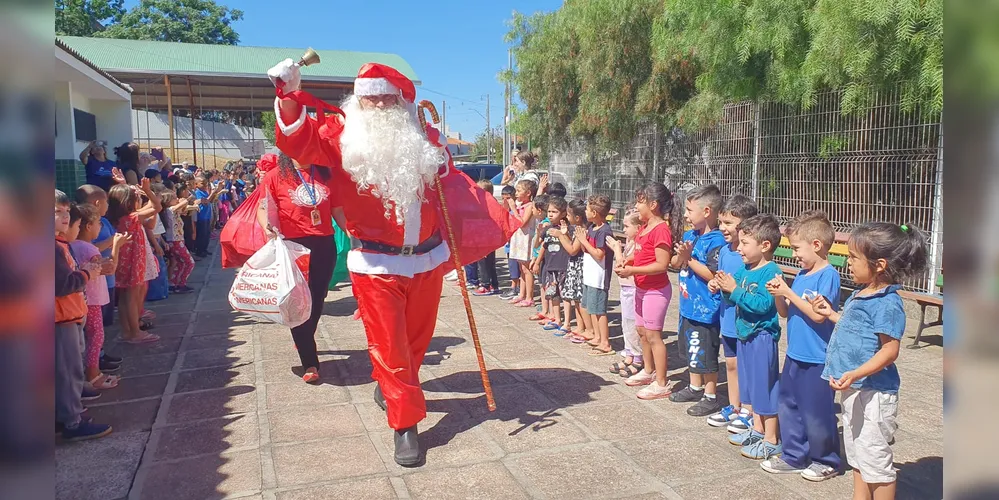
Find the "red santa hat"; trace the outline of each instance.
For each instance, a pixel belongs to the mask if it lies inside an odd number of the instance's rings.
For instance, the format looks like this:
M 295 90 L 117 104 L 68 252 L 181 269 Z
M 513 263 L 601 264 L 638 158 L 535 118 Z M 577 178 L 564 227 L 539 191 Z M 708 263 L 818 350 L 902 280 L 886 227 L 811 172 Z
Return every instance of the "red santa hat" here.
M 400 95 L 410 104 L 415 102 L 415 87 L 411 80 L 394 68 L 378 63 L 367 63 L 362 66 L 354 83 L 354 95 L 359 96 L 382 95 Z
M 264 174 L 277 166 L 278 155 L 272 153 L 268 153 L 261 156 L 256 165 L 257 170 Z

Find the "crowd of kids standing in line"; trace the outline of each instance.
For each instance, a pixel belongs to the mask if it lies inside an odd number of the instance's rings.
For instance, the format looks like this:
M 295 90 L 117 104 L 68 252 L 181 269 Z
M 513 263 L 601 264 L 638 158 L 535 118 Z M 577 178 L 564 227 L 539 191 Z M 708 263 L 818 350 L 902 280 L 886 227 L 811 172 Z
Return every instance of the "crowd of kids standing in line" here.
M 165 299 L 171 294 L 187 294 L 195 291 L 186 283 L 197 261 L 210 256 L 209 243 L 231 214 L 253 189 L 255 174 L 243 167 L 241 159 L 220 172 L 203 170 L 186 164 L 175 168 L 159 147 L 141 154 L 137 145 L 131 142 L 114 149 L 118 159 L 109 161 L 104 145 L 95 141 L 86 146 L 80 157 L 86 168 L 88 183 L 78 187 L 72 195 L 55 190 L 55 300 L 56 435 L 68 442 L 102 437 L 112 433 L 111 425 L 98 423 L 86 415 L 85 402 L 99 399 L 103 391 L 112 390 L 122 382 L 117 374 L 126 361 L 105 351 L 105 328 L 114 323 L 116 311 L 120 331 L 117 343 L 144 345 L 155 344 L 161 337 L 148 331 L 154 328 L 155 314 L 144 307 L 145 302 Z
M 895 364 L 907 317 L 898 290 L 906 279 L 921 275 L 928 261 L 925 235 L 915 227 L 882 222 L 868 222 L 853 229 L 848 244 L 848 271 L 856 287 L 841 306 L 841 274 L 827 260 L 836 233 L 826 214 L 816 210 L 803 212 L 782 227 L 776 216 L 760 213 L 756 201 L 739 193 L 725 199 L 716 185 L 703 185 L 687 192 L 674 216 L 674 196 L 661 182 L 640 187 L 623 221 L 624 243 L 617 240 L 607 222 L 612 202 L 606 195 L 566 201 L 566 187 L 534 173 L 534 155 L 524 152 L 513 159 L 518 175 L 502 189 L 503 204 L 523 223 L 506 248 L 512 286 L 501 294 L 494 255 L 465 267 L 470 289 L 478 296 L 495 295 L 533 313 L 524 316 L 552 334 L 589 349 L 589 356 L 615 355 L 609 341 L 607 305 L 612 274 L 619 280 L 623 350 L 610 368 L 643 400 L 665 399 L 688 406 L 686 412 L 730 433 L 726 439 L 745 457 L 760 461 L 761 469 L 774 474 L 798 474 L 807 481 L 823 481 L 843 472 L 840 438 L 852 470 L 855 498 L 894 498 L 896 481 L 892 449 L 896 424 L 900 378 Z M 689 380 L 679 391 L 667 381 L 667 350 L 662 334 L 674 291 L 667 270 L 678 270 L 678 342 Z M 790 285 L 772 257 L 785 236 L 800 268 Z M 723 355 L 729 395 L 727 405 L 717 393 Z M 778 343 L 782 334 L 788 336 L 783 370 L 779 370 Z M 837 428 L 835 393 L 840 393 L 842 433 Z M 672 225 L 685 224 L 689 227 L 676 242 Z M 480 187 L 492 193 L 492 183 L 482 180 Z M 541 295 L 535 298 L 536 281 Z

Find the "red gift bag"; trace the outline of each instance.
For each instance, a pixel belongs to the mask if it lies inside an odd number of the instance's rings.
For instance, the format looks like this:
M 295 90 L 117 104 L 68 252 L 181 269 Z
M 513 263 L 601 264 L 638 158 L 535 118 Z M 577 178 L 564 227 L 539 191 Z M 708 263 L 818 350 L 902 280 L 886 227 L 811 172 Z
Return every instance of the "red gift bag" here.
M 221 262 L 223 268 L 232 268 L 239 267 L 268 241 L 266 234 L 257 221 L 257 211 L 259 202 L 265 190 L 261 188 L 253 191 L 230 217 L 224 226 L 220 234 Z
M 440 178 L 443 194 L 462 265 L 474 263 L 506 244 L 510 238 L 521 226 L 521 222 L 496 200 L 491 193 L 487 193 L 465 174 L 451 167 Z M 446 272 L 454 269 L 454 251 L 451 259 L 445 265 Z M 443 225 L 445 220 L 442 212 L 438 214 Z

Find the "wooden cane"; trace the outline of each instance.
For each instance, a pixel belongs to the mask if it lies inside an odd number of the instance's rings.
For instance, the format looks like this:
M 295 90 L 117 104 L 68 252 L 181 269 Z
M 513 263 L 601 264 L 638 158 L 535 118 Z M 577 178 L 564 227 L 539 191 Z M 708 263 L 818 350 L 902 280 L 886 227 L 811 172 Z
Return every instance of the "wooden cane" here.
M 451 249 L 453 261 L 458 275 L 459 287 L 461 291 L 482 381 L 489 411 L 496 411 L 496 406 L 482 350 L 466 284 L 467 283 L 444 194 L 440 176 L 435 176 L 435 185 L 438 193 L 444 219 L 444 223 L 449 245 Z M 437 112 L 432 102 L 424 100 L 419 103 L 420 112 L 418 111 L 420 121 L 426 129 L 426 119 L 421 109 L 429 110 L 434 123 L 439 123 Z

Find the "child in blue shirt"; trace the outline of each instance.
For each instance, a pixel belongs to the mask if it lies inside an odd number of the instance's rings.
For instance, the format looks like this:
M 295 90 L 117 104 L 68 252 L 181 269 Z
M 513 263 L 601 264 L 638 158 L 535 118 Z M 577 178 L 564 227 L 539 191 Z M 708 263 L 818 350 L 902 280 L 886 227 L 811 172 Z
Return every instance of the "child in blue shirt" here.
M 897 478 L 893 465 L 893 454 L 890 444 L 897 426 L 896 419 L 900 378 L 894 363 L 899 354 L 900 340 L 904 332 L 906 316 L 902 301 L 897 291 L 904 280 L 921 274 L 927 263 L 926 235 L 914 227 L 887 223 L 867 223 L 857 227 L 850 235 L 848 264 L 852 280 L 863 288 L 854 292 L 847 300 L 841 312 L 836 312 L 830 302 L 820 295 L 810 300 L 813 310 L 835 323 L 828 345 L 825 366 L 820 376 L 835 390 L 841 391 L 841 399 L 844 445 L 847 461 L 854 470 L 854 489 L 867 488 L 866 492 L 854 492 L 854 497 L 881 498 L 894 498 Z
M 510 257 L 510 243 L 505 244 L 505 251 L 508 256 L 508 268 L 511 281 L 511 289 L 500 295 L 500 299 L 509 300 L 520 295 L 520 267 L 518 263 Z M 515 187 L 507 185 L 503 187 L 501 194 L 503 206 L 508 206 L 509 200 L 513 200 L 515 195 Z M 511 209 L 509 212 L 515 216 L 515 211 Z
M 738 338 L 736 324 L 736 306 L 728 301 L 722 300 L 720 306 L 720 339 L 725 359 L 729 399 L 729 404 L 716 413 L 707 418 L 707 423 L 713 427 L 727 427 L 728 431 L 736 434 L 747 431 L 752 424 L 750 411 L 743 407 L 739 395 L 739 386 L 737 352 Z M 739 193 L 727 200 L 719 216 L 719 228 L 727 244 L 721 248 L 718 261 L 718 269 L 732 276 L 746 267 L 738 251 L 739 237 L 738 225 L 744 220 L 758 214 L 758 207 L 752 199 Z
M 678 331 L 682 352 L 688 367 L 690 382 L 687 387 L 670 395 L 670 401 L 684 403 L 697 402 L 686 410 L 690 416 L 704 417 L 718 412 L 722 407 L 716 395 L 719 366 L 720 335 L 719 312 L 721 297 L 719 293 L 710 291 L 707 285 L 718 269 L 719 255 L 725 244 L 725 239 L 718 227 L 718 218 L 724 201 L 716 185 L 704 185 L 687 194 L 685 202 L 685 218 L 692 228 L 684 233 L 682 241 L 676 244 L 671 266 L 680 270 L 678 277 L 680 296 L 679 302 L 680 320 Z
M 789 288 L 782 276 L 774 277 L 767 286 L 775 297 L 778 313 L 787 319 L 787 349 L 778 391 L 778 415 L 783 455 L 763 461 L 760 466 L 770 473 L 800 473 L 806 480 L 821 481 L 838 475 L 841 464 L 833 389 L 821 377 L 825 364 L 827 345 L 834 325 L 811 307 L 809 300 L 817 296 L 823 296 L 835 311 L 839 308 L 840 274 L 828 261 L 828 251 L 834 242 L 835 232 L 826 215 L 818 211 L 806 211 L 790 222 L 785 231 L 794 257 L 802 267 Z
M 783 275 L 780 269 L 771 259 L 782 238 L 777 219 L 771 215 L 759 214 L 741 222 L 738 228 L 740 235 L 739 251 L 746 266 L 733 275 L 720 271 L 713 280 L 712 290 L 722 290 L 725 298 L 736 306 L 737 350 L 740 397 L 742 404 L 751 408 L 753 415 L 753 428 L 730 437 L 730 443 L 742 446 L 741 452 L 746 458 L 767 459 L 782 452 L 778 439 L 777 417 L 778 343 L 781 330 L 774 298 L 765 285 L 776 276 Z

